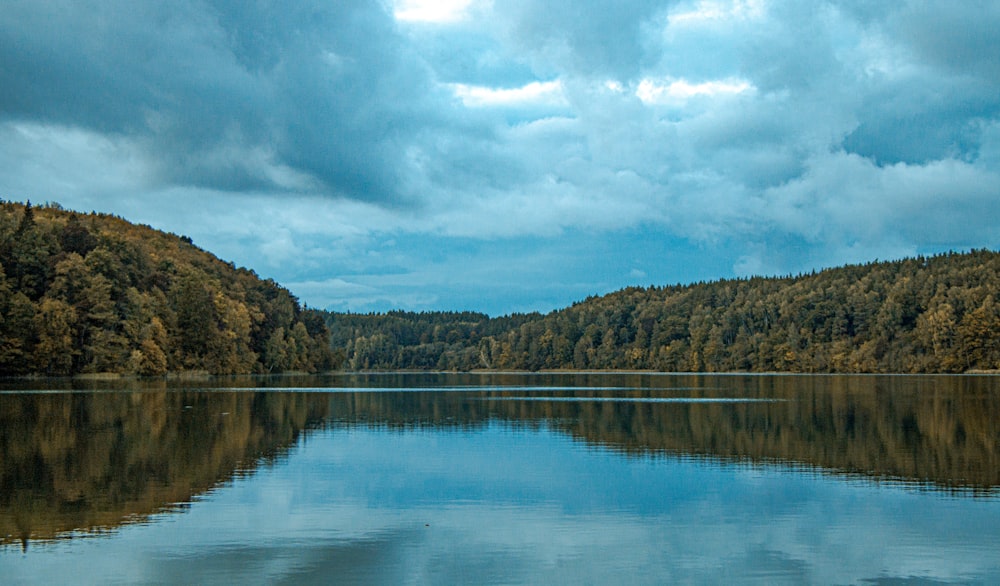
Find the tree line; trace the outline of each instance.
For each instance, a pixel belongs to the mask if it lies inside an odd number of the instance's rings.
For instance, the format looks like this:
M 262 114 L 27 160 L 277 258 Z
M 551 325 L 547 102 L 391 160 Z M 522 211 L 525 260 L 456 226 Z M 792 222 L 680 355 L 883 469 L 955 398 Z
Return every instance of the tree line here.
M 418 312 L 393 311 L 386 313 L 327 313 L 327 323 L 332 333 L 331 343 L 345 358 L 345 367 L 354 370 L 468 370 L 476 368 L 490 368 L 489 362 L 480 352 L 480 342 L 500 335 L 541 318 L 540 314 L 514 314 L 497 318 L 475 312 Z
M 330 345 L 324 313 L 302 308 L 296 298 L 277 283 L 225 262 L 193 245 L 190 238 L 165 233 L 109 215 L 68 212 L 56 204 L 41 206 L 0 201 L 0 376 L 39 374 L 55 376 L 94 373 L 154 375 L 183 371 L 229 374 L 328 370 L 339 366 L 339 358 Z
M 944 373 L 999 369 L 1000 363 L 1000 254 L 985 249 L 966 252 L 841 267 L 793 277 L 759 277 L 663 287 L 629 288 L 604 296 L 590 298 L 546 315 L 530 314 L 491 319 L 486 315 L 448 313 L 328 314 L 334 347 L 342 350 L 351 369 L 529 370 L 564 369 L 587 370 L 618 369 L 675 372 L 863 372 Z

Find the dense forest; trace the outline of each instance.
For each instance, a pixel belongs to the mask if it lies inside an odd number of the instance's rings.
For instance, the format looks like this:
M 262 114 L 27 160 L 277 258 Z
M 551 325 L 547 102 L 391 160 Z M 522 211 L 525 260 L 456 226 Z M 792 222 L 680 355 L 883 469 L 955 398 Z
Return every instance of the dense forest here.
M 495 318 L 472 312 L 349 314 L 303 309 L 290 291 L 195 247 L 189 238 L 160 232 L 113 216 L 66 211 L 54 204 L 40 207 L 0 201 L 0 376 L 105 373 L 156 375 L 187 371 L 229 374 L 327 371 L 341 367 L 353 370 L 600 370 L 607 369 L 682 372 L 961 372 L 1000 369 L 1000 253 L 983 250 L 835 268 L 796 277 L 749 278 L 664 287 L 632 288 L 585 300 L 549 314 L 517 314 Z
M 227 374 L 330 370 L 341 363 L 329 344 L 329 334 L 322 311 L 303 310 L 292 294 L 272 281 L 260 279 L 251 271 L 233 266 L 194 246 L 189 238 L 168 234 L 109 215 L 68 212 L 53 204 L 40 207 L 0 201 L 0 376 L 32 374 L 67 375 L 86 373 L 112 373 L 150 375 L 187 371 Z
M 327 319 L 332 333 L 331 344 L 347 358 L 346 367 L 355 370 L 467 370 L 489 366 L 480 354 L 480 342 L 497 337 L 541 318 L 540 314 L 516 314 L 492 319 L 486 314 L 471 312 L 412 312 L 394 311 L 383 314 L 362 314 L 330 313 Z
M 741 279 L 665 287 L 630 288 L 601 297 L 593 297 L 548 315 L 522 315 L 491 320 L 480 314 L 418 314 L 401 312 L 368 316 L 332 314 L 328 317 L 335 347 L 342 349 L 351 368 L 475 370 L 607 369 L 708 372 L 737 371 L 764 372 L 958 372 L 1000 369 L 1000 302 L 994 298 L 1000 287 L 1000 254 L 985 250 L 837 268 L 795 277 Z

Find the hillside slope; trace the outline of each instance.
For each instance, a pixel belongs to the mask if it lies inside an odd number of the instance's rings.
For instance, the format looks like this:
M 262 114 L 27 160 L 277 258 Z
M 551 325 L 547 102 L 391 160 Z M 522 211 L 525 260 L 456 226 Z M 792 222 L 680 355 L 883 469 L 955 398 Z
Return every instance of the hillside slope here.
M 294 296 L 273 281 L 260 279 L 253 272 L 222 261 L 192 244 L 190 239 L 139 226 L 113 216 L 64 211 L 57 205 L 35 208 L 21 204 L 0 202 L 0 376 L 33 374 L 62 375 L 103 372 L 156 375 L 179 371 L 205 371 L 218 374 L 327 370 L 339 364 L 328 343 L 329 333 L 320 312 L 302 310 Z
M 419 314 L 399 312 L 366 316 L 331 314 L 328 318 L 335 346 L 342 350 L 352 368 L 408 368 L 530 370 L 555 369 L 607 369 L 676 371 L 831 372 L 957 372 L 1000 368 L 1000 254 L 985 250 L 837 268 L 798 277 L 741 279 L 665 287 L 631 288 L 587 300 L 544 316 L 536 314 L 490 319 L 480 314 Z
M 660 288 L 632 288 L 583 302 L 481 343 L 481 352 L 495 368 L 650 369 L 664 371 L 901 372 L 959 372 L 1000 367 L 1000 307 L 995 298 L 1000 286 L 1000 254 L 988 251 L 974 252 L 843 267 L 792 278 L 756 278 Z

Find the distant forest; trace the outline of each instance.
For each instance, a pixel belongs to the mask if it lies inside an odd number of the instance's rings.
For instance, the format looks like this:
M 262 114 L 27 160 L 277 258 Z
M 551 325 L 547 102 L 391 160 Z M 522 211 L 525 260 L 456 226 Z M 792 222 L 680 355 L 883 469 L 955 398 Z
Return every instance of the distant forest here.
M 0 376 L 111 373 L 154 376 L 180 372 L 240 374 L 350 370 L 648 370 L 672 372 L 884 372 L 915 373 L 993 371 L 1000 367 L 1000 253 L 983 250 L 837 268 L 800 276 L 739 279 L 665 287 L 629 288 L 546 314 L 516 314 L 494 318 L 475 312 L 393 312 L 378 314 L 334 313 L 304 308 L 288 290 L 194 246 L 190 238 L 165 233 L 109 215 L 66 211 L 54 204 L 39 207 L 0 201 Z
M 335 347 L 342 350 L 351 369 L 529 370 L 560 369 L 591 370 L 609 369 L 678 372 L 710 372 L 951 373 L 1000 368 L 1000 305 L 994 296 L 1000 288 L 1000 253 L 983 250 L 830 269 L 796 277 L 738 279 L 666 287 L 630 288 L 601 297 L 593 297 L 548 315 L 530 314 L 493 319 L 474 313 L 329 314 L 327 320 Z
M 41 207 L 0 201 L 0 376 L 35 374 L 55 376 L 94 373 L 161 375 L 173 372 L 198 372 L 232 374 L 292 371 L 312 372 L 337 368 L 341 362 L 331 347 L 324 313 L 303 309 L 291 293 L 272 281 L 259 279 L 252 271 L 237 268 L 194 246 L 189 238 L 164 233 L 108 215 L 71 213 L 54 204 Z

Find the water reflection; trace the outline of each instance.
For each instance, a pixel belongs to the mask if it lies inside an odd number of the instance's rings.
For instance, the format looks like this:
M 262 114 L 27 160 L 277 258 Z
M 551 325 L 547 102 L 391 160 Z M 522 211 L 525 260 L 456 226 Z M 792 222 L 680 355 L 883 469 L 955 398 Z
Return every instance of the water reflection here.
M 620 452 L 636 454 L 662 453 L 766 462 L 777 461 L 881 479 L 893 479 L 944 489 L 986 494 L 1000 486 L 1000 380 L 994 377 L 738 376 L 632 376 L 587 375 L 576 390 L 565 389 L 566 376 L 545 375 L 527 380 L 522 376 L 493 375 L 483 382 L 495 389 L 475 394 L 432 393 L 378 394 L 361 393 L 331 396 L 331 411 L 340 421 L 378 423 L 389 427 L 475 425 L 494 417 L 527 426 L 551 425 L 585 441 Z M 611 391 L 608 382 L 625 382 Z
M 183 514 L 159 518 L 155 524 L 125 526 L 112 538 L 55 542 L 0 561 L 0 571 L 10 582 L 175 583 L 307 584 L 314 583 L 428 584 L 791 583 L 1000 583 L 1000 503 L 993 499 L 956 498 L 799 473 L 784 467 L 656 457 L 626 457 L 586 445 L 550 428 L 520 429 L 503 422 L 472 427 L 413 427 L 405 431 L 365 425 L 336 426 L 315 431 L 273 465 L 209 492 Z
M 242 379 L 158 382 L 135 391 L 136 383 L 60 381 L 41 390 L 31 380 L 0 396 L 0 543 L 26 547 L 29 540 L 47 540 L 71 533 L 101 531 L 144 521 L 165 510 L 188 506 L 197 496 L 261 466 L 271 466 L 311 428 L 480 432 L 500 422 L 512 429 L 545 430 L 630 457 L 709 458 L 748 463 L 777 463 L 855 477 L 904 481 L 925 488 L 977 496 L 995 495 L 1000 483 L 1000 395 L 993 377 L 870 377 L 566 375 L 403 375 L 397 374 L 293 379 Z
M 0 543 L 20 542 L 26 548 L 28 539 L 49 539 L 71 530 L 99 531 L 139 521 L 166 508 L 183 507 L 197 495 L 237 475 L 274 461 L 306 428 L 324 421 L 327 405 L 321 396 L 300 394 L 172 392 L 147 390 L 143 392 L 93 392 L 0 394 Z
M 1000 395 L 994 378 L 846 377 L 734 377 L 714 380 L 715 388 L 680 392 L 686 398 L 668 406 L 644 402 L 661 397 L 666 391 L 647 389 L 624 393 L 624 401 L 580 401 L 587 393 L 574 393 L 574 401 L 536 401 L 494 406 L 498 412 L 515 419 L 548 419 L 582 439 L 630 453 L 666 452 L 759 461 L 784 461 L 840 472 L 926 484 L 932 487 L 987 493 L 1000 486 Z

